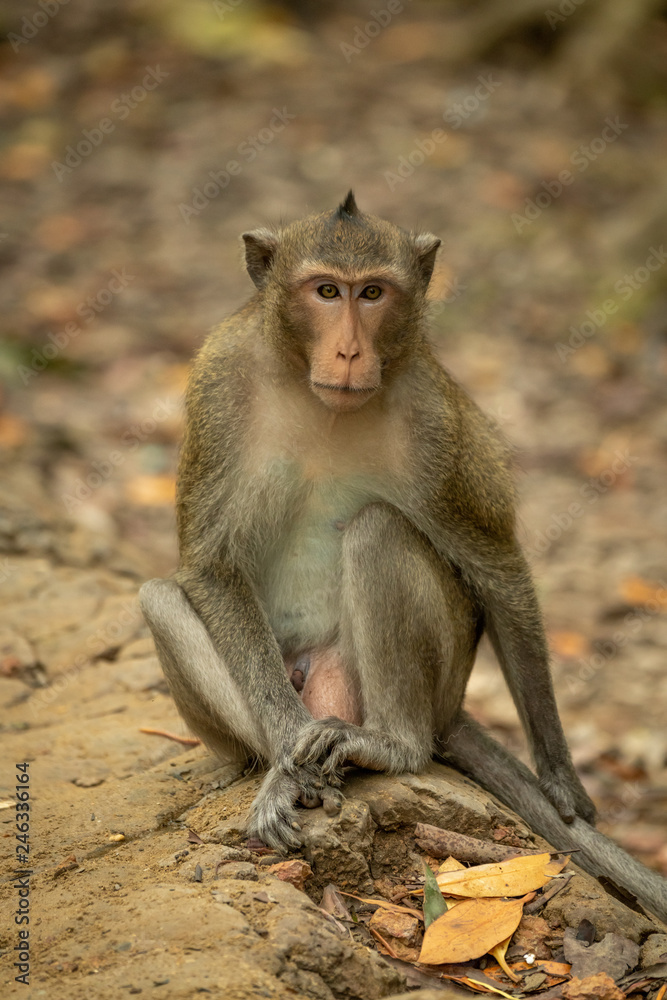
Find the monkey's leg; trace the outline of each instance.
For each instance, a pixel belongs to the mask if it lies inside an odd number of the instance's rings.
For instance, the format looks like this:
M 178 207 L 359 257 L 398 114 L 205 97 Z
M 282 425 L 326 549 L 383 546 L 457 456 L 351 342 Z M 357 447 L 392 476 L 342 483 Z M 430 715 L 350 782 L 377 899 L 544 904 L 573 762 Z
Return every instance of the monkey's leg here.
M 144 584 L 140 591 L 140 603 L 144 617 L 152 632 L 162 668 L 180 714 L 189 726 L 216 755 L 226 759 L 246 761 L 252 756 L 267 760 L 268 746 L 264 730 L 253 717 L 237 686 L 226 669 L 203 623 L 189 602 L 183 590 L 175 581 L 154 579 Z
M 360 727 L 333 717 L 315 721 L 304 728 L 296 745 L 296 762 L 322 761 L 324 776 L 335 774 L 345 762 L 392 773 L 420 770 L 432 756 L 436 717 L 452 718 L 458 713 L 472 665 L 478 636 L 478 614 L 464 587 L 431 546 L 399 511 L 385 503 L 372 503 L 363 508 L 345 528 L 342 553 L 342 613 L 340 646 L 343 660 L 355 674 L 361 694 L 363 723 Z
M 143 585 L 140 592 L 140 602 L 144 616 L 153 634 L 160 661 L 179 712 L 193 731 L 199 735 L 210 749 L 222 758 L 244 764 L 252 757 L 265 761 L 271 760 L 270 745 L 264 728 L 258 721 L 215 647 L 208 631 L 177 582 L 170 580 L 152 580 Z M 299 846 L 300 841 L 293 831 L 296 821 L 294 803 L 299 799 L 306 806 L 319 805 L 323 800 L 329 812 L 340 806 L 340 795 L 336 789 L 321 782 L 316 768 L 284 768 L 275 764 L 267 774 L 256 798 L 248 828 L 249 834 L 275 846 Z
M 578 816 L 571 824 L 566 823 L 543 793 L 537 777 L 505 748 L 494 740 L 477 722 L 462 711 L 451 725 L 448 734 L 443 733 L 441 754 L 515 811 L 538 833 L 544 837 L 558 850 L 579 849 L 574 858 L 577 864 L 596 877 L 602 876 L 636 896 L 643 905 L 663 921 L 667 920 L 667 883 L 660 875 L 646 868 L 616 844 Z

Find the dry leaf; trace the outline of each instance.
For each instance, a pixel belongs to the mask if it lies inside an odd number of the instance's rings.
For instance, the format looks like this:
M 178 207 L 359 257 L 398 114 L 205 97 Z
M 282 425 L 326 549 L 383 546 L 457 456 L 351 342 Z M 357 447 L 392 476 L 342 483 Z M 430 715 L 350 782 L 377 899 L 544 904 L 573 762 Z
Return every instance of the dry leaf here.
M 590 649 L 590 643 L 586 636 L 578 632 L 570 631 L 555 631 L 549 633 L 549 643 L 554 653 L 564 658 L 580 658 L 586 655 Z
M 588 944 L 579 939 L 574 928 L 568 927 L 565 931 L 563 945 L 565 958 L 572 965 L 571 972 L 572 976 L 583 980 L 592 975 L 603 970 L 615 981 L 619 980 L 629 971 L 635 968 L 639 961 L 639 946 L 631 940 L 613 932 L 608 932 L 601 941 Z
M 175 478 L 167 475 L 140 475 L 128 481 L 125 488 L 129 501 L 141 506 L 160 506 L 173 504 L 175 497 Z
M 0 447 L 8 448 L 13 448 L 21 445 L 25 442 L 28 435 L 29 428 L 27 423 L 19 417 L 12 414 L 7 413 L 0 416 Z
M 519 982 L 521 977 L 519 976 L 510 968 L 505 959 L 506 952 L 511 939 L 511 935 L 490 950 L 490 952 L 496 959 L 498 963 L 507 976 L 514 982 Z
M 440 863 L 437 874 L 453 871 L 467 870 L 465 865 L 460 862 L 451 856 Z
M 569 963 L 565 963 L 546 960 L 539 960 L 530 964 L 524 961 L 517 961 L 512 964 L 515 971 L 534 971 L 539 968 L 539 971 L 544 972 L 553 977 L 563 978 L 570 975 L 571 967 Z M 485 967 L 485 975 L 493 977 L 501 971 L 499 964 Z M 516 940 L 516 931 L 514 937 Z
M 400 913 L 408 913 L 417 917 L 421 922 L 423 919 L 423 914 L 419 911 L 415 909 L 403 906 L 381 899 L 366 897 L 362 897 L 352 893 L 349 893 L 339 890 L 341 894 L 365 903 L 374 905 Z
M 419 960 L 426 964 L 458 963 L 481 957 L 514 933 L 520 923 L 525 898 L 512 900 L 490 899 L 466 899 L 439 918 L 426 930 Z
M 498 988 L 495 988 L 487 984 L 486 982 L 482 984 L 481 981 L 468 977 L 464 977 L 459 981 L 462 983 L 469 986 L 477 992 L 487 992 L 507 998 L 507 1000 L 515 1000 L 514 996 L 507 993 Z M 483 986 L 483 990 L 479 989 L 479 987 Z
M 521 856 L 506 861 L 475 866 L 467 869 L 438 873 L 436 880 L 442 892 L 466 897 L 519 896 L 542 887 L 565 866 L 569 859 L 552 861 L 548 852 L 544 854 Z
M 333 884 L 329 884 L 324 890 L 320 904 L 320 908 L 339 920 L 351 921 L 351 916 L 337 887 Z
M 667 610 L 667 592 L 659 583 L 643 579 L 638 576 L 629 576 L 623 580 L 619 588 L 622 597 L 629 604 L 634 606 L 656 602 L 663 611 Z

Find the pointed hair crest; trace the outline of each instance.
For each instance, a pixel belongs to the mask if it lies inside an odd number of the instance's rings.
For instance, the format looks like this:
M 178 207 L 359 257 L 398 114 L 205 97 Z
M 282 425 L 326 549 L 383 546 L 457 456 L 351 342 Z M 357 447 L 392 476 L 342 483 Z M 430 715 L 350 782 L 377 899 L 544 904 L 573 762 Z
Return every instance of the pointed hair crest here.
M 339 206 L 336 212 L 337 218 L 341 220 L 345 218 L 352 218 L 357 217 L 361 214 L 356 203 L 353 191 L 350 189 L 344 201 Z

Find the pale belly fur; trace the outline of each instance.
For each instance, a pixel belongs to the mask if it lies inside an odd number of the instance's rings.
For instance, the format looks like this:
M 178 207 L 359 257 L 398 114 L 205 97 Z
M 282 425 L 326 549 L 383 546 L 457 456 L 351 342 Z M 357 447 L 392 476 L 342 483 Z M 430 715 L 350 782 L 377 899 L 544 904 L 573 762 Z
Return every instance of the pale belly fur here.
M 278 539 L 267 550 L 260 566 L 259 581 L 260 598 L 279 642 L 286 654 L 306 649 L 330 645 L 336 640 L 340 616 L 341 547 L 344 531 L 350 519 L 366 504 L 380 498 L 379 489 L 366 476 L 341 480 L 330 477 L 318 479 L 309 484 L 306 494 Z

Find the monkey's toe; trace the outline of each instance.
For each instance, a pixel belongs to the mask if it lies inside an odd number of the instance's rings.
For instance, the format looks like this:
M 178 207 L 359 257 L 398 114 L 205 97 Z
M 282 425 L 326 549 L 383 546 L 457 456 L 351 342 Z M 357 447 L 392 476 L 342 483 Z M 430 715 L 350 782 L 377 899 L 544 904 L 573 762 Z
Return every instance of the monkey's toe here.
M 540 785 L 545 795 L 557 811 L 564 822 L 570 825 L 578 815 L 591 825 L 595 826 L 596 811 L 595 807 L 579 780 L 573 769 L 565 775 L 551 775 L 540 778 Z

